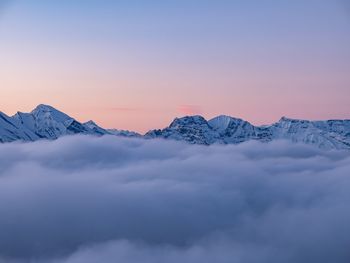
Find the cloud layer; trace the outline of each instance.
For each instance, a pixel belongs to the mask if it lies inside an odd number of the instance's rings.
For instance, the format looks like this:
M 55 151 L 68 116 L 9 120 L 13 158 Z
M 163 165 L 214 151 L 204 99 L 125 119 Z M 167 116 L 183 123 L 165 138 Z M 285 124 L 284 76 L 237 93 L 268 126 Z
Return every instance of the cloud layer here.
M 195 146 L 169 141 L 129 139 L 111 137 L 93 138 L 81 136 L 71 136 L 51 142 L 45 141 L 23 144 L 17 143 L 0 145 L 0 262 L 50 262 L 54 263 L 127 262 L 189 262 L 271 263 L 350 262 L 350 229 L 348 225 L 350 218 L 350 156 L 348 152 L 334 151 L 323 151 L 303 145 L 294 145 L 282 141 L 269 144 L 250 142 L 235 146 Z

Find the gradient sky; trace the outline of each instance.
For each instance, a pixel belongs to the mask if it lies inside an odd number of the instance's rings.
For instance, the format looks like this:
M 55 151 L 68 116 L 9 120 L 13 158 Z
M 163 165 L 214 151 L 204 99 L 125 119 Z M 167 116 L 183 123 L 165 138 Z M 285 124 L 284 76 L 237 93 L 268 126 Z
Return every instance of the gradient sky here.
M 127 0 L 121 1 L 103 0 L 18 0 L 8 1 L 0 0 L 0 110 L 10 115 L 18 111 L 29 111 L 40 103 L 49 104 L 62 110 L 81 121 L 92 119 L 102 126 L 136 130 L 142 132 L 152 128 L 165 127 L 174 117 L 192 114 L 201 114 L 207 118 L 222 114 L 243 118 L 255 124 L 266 124 L 276 121 L 282 116 L 313 119 L 350 118 L 350 5 L 348 0 L 236 0 Z

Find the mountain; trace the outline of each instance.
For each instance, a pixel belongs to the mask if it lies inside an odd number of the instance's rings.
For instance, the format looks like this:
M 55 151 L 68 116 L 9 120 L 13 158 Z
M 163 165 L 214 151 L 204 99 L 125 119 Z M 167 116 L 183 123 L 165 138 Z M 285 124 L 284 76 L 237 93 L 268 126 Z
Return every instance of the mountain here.
M 142 136 L 142 135 L 136 132 L 131 131 L 127 130 L 110 129 L 107 129 L 108 133 L 112 135 L 127 137 L 136 137 L 141 138 Z
M 98 135 L 102 135 L 111 134 L 109 131 L 103 128 L 102 128 L 95 123 L 95 122 L 91 120 L 83 124 L 84 127 L 90 130 L 92 134 Z
M 0 113 L 0 142 L 7 142 L 19 140 L 32 141 L 39 139 L 39 136 L 30 130 L 23 126 L 18 125 L 12 118 L 1 112 Z
M 283 117 L 276 124 L 272 125 L 270 129 L 274 135 L 273 139 L 285 139 L 290 140 L 293 142 L 302 142 L 307 144 L 316 145 L 320 148 L 327 149 L 350 149 L 350 120 L 338 120 L 318 121 L 314 121 L 291 119 Z
M 218 136 L 213 130 L 209 124 L 203 117 L 199 116 L 188 116 L 181 118 L 176 118 L 170 125 L 170 126 L 162 130 L 154 130 L 149 132 L 144 136 L 147 138 L 161 138 L 179 140 L 185 141 L 194 144 L 202 144 L 209 145 L 217 142 Z
M 285 117 L 281 118 L 278 122 L 268 126 L 255 126 L 245 120 L 222 115 L 208 121 L 200 116 L 189 116 L 181 118 L 176 118 L 166 129 L 149 131 L 145 136 L 147 138 L 159 138 L 180 140 L 193 144 L 201 144 L 205 145 L 218 144 L 236 144 L 251 140 L 255 140 L 263 142 L 268 142 L 280 139 L 288 140 L 297 143 L 303 143 L 316 146 L 323 149 L 346 149 L 350 150 L 350 120 L 340 120 L 314 121 L 291 119 Z
M 277 122 L 271 125 L 260 126 L 256 126 L 244 120 L 223 115 L 207 120 L 199 115 L 177 118 L 167 127 L 163 129 L 151 130 L 143 136 L 135 132 L 123 130 L 111 129 L 105 129 L 99 126 L 92 120 L 85 123 L 81 123 L 68 115 L 48 105 L 41 104 L 29 113 L 18 112 L 14 116 L 10 117 L 0 111 L 0 142 L 25 141 L 35 141 L 41 139 L 46 139 L 53 140 L 63 136 L 77 134 L 81 134 L 97 136 L 109 135 L 113 136 L 134 137 L 149 139 L 158 138 L 169 139 L 183 141 L 193 144 L 209 145 L 214 144 L 236 144 L 251 140 L 263 142 L 268 142 L 281 139 L 288 140 L 297 143 L 303 143 L 316 146 L 322 149 L 345 149 L 350 150 L 350 120 L 337 120 L 315 121 L 292 119 L 283 117 Z
M 124 131 L 119 134 L 102 128 L 92 121 L 82 123 L 62 112 L 48 105 L 40 104 L 34 110 L 28 113 L 17 112 L 14 116 L 10 117 L 5 114 L 0 112 L 0 142 L 25 141 L 35 141 L 41 139 L 48 139 L 52 140 L 63 136 L 77 134 L 82 134 L 99 136 L 104 135 L 136 136 L 136 133 Z

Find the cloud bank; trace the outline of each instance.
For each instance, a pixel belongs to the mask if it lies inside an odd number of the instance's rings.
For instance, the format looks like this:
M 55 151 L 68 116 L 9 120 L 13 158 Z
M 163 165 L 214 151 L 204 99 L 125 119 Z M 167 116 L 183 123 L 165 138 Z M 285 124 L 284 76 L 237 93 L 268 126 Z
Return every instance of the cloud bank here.
M 0 262 L 30 262 L 75 263 L 106 262 L 213 263 L 271 263 L 350 262 L 350 229 L 348 225 L 350 221 L 350 153 L 341 151 L 323 151 L 303 145 L 290 144 L 282 141 L 269 144 L 250 142 L 239 145 L 215 146 L 210 147 L 189 145 L 171 141 L 132 139 L 110 137 L 94 138 L 83 136 L 70 136 L 52 142 L 44 141 L 25 143 L 0 144 Z

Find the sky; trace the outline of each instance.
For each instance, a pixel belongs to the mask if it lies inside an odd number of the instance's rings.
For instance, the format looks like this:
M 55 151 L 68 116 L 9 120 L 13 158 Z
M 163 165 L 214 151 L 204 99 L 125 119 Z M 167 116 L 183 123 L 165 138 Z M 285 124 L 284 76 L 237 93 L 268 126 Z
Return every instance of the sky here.
M 176 0 L 123 0 L 117 1 L 75 0 L 46 1 L 42 0 L 0 0 L 0 110 L 11 116 L 17 111 L 28 112 L 40 103 L 49 104 L 82 121 L 93 120 L 104 127 L 134 130 L 141 132 L 167 126 L 173 118 L 186 115 L 200 114 L 207 118 L 222 114 L 243 118 L 255 124 L 268 124 L 276 121 L 282 116 L 310 119 L 350 118 L 350 3 L 346 0 L 273 1 L 247 0 Z

